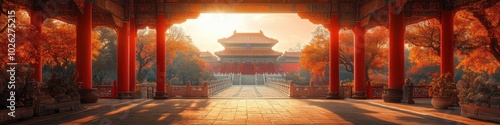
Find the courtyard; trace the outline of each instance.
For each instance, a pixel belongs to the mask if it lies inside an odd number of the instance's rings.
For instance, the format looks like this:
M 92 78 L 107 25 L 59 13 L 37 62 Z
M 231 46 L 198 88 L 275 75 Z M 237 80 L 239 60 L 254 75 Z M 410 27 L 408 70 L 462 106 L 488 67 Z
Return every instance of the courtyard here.
M 471 119 L 460 116 L 460 107 L 450 107 L 449 109 L 437 110 L 432 107 L 428 98 L 416 99 L 416 104 L 407 104 L 383 103 L 383 100 L 355 100 L 351 99 L 341 100 L 307 99 L 267 98 L 242 98 L 236 99 L 218 98 L 216 99 L 173 99 L 163 100 L 141 99 L 126 100 L 106 99 L 100 99 L 97 103 L 89 104 L 83 104 L 81 109 L 74 111 L 59 113 L 46 116 L 32 118 L 28 120 L 15 122 L 14 124 L 24 125 L 31 124 L 129 124 L 133 125 L 140 124 L 494 124 L 488 122 Z
M 75 111 L 69 111 L 20 121 L 13 123 L 18 125 L 37 124 L 45 125 L 48 124 L 129 124 L 133 125 L 140 124 L 494 124 L 488 122 L 476 120 L 460 116 L 460 107 L 451 107 L 448 109 L 441 109 L 437 110 L 433 108 L 430 102 L 431 98 L 423 98 L 415 99 L 416 104 L 389 103 L 385 103 L 380 99 L 356 100 L 352 99 L 338 100 L 314 99 L 292 99 L 287 97 L 282 93 L 268 87 L 260 85 L 234 85 L 214 95 L 207 99 L 170 99 L 164 100 L 142 99 L 121 100 L 115 99 L 99 99 L 97 103 L 86 104 L 82 104 L 82 108 Z
M 0 86 L 0 124 L 134 124 L 326 124 L 483 124 L 500 123 L 500 47 L 500 1 L 494 0 L 164 0 L 0 0 L 0 43 L 5 46 L 0 48 Z M 413 98 L 416 104 L 406 104 L 401 102 L 412 102 Z

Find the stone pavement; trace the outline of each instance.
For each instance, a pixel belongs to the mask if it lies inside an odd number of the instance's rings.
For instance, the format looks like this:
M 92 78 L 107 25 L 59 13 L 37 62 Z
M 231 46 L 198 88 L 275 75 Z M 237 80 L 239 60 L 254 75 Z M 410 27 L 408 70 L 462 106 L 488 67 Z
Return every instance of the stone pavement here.
M 14 123 L 23 125 L 30 124 L 40 124 L 44 125 L 51 124 L 128 124 L 132 125 L 145 124 L 149 125 L 158 124 L 270 124 L 379 124 L 494 124 L 487 122 L 475 120 L 459 116 L 459 107 L 445 110 L 436 110 L 430 107 L 429 99 L 417 99 L 415 105 L 383 103 L 381 99 L 373 100 L 354 100 L 350 99 L 342 100 L 310 99 L 272 99 L 268 98 L 264 99 L 175 99 L 159 100 L 145 99 L 128 100 L 100 99 L 98 103 L 94 104 L 84 104 L 83 110 L 54 114 L 47 116 L 38 117 Z
M 230 87 L 221 91 L 222 92 L 217 93 L 214 95 L 210 96 L 210 98 L 288 98 L 288 96 L 281 92 L 275 90 L 264 85 L 234 85 Z

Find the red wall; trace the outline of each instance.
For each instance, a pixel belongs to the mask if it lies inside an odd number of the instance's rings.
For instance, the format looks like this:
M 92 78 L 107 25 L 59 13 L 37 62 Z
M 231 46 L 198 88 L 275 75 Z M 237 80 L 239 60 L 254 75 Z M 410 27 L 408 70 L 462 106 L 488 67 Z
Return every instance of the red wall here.
M 220 65 L 219 63 L 206 63 L 205 68 L 208 72 L 219 72 L 221 71 L 220 68 L 221 70 Z
M 258 73 L 276 73 L 280 72 L 281 69 L 286 73 L 293 71 L 294 71 L 298 72 L 300 69 L 300 64 L 296 63 L 292 63 L 280 64 L 279 67 L 276 67 L 276 65 L 272 63 L 264 63 L 264 65 L 265 65 L 263 70 L 259 70 L 255 69 L 255 70 L 249 72 L 247 71 L 241 71 L 244 69 L 243 64 L 245 63 L 241 63 L 241 66 L 237 72 L 234 68 L 227 69 L 223 68 L 226 64 L 227 65 L 230 67 L 234 67 L 234 65 L 240 65 L 240 64 L 226 63 L 207 63 L 205 69 L 210 72 L 221 73 L 235 73 L 254 74 L 255 72 Z M 273 67 L 269 66 L 272 65 L 273 65 Z
M 282 71 L 286 73 L 293 71 L 294 71 L 298 72 L 300 69 L 300 64 L 296 63 L 287 63 L 285 64 L 280 64 L 280 69 L 284 70 Z
M 234 73 L 251 74 L 260 73 L 258 74 L 265 73 L 278 73 L 279 70 L 277 68 L 275 63 L 221 63 L 218 69 L 214 70 L 215 72 L 228 73 Z

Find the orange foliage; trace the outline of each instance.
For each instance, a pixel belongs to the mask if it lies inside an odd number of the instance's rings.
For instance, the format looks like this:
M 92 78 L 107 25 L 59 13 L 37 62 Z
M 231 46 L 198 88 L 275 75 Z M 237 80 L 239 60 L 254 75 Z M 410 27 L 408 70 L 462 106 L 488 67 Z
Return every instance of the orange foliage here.
M 490 51 L 490 39 L 488 35 L 488 30 L 494 30 L 492 29 L 487 29 L 480 23 L 478 19 L 474 17 L 472 13 L 462 10 L 463 11 L 458 11 L 455 17 L 455 26 L 456 38 L 456 46 L 458 49 L 457 53 L 461 60 L 456 68 L 463 68 L 478 73 L 487 72 L 485 73 L 491 74 L 495 73 L 500 67 L 500 61 L 495 58 Z M 486 12 L 492 13 L 500 12 L 500 6 L 495 6 Z M 498 23 L 499 14 L 492 14 L 492 20 L 496 20 Z M 497 24 L 491 24 L 494 25 L 499 25 Z M 499 36 L 496 39 L 500 38 Z M 491 11 L 496 10 L 498 11 Z
M 302 51 L 302 54 L 300 58 L 300 62 L 301 66 L 305 68 L 310 70 L 312 74 L 324 76 L 324 69 L 328 66 L 329 60 L 329 33 L 323 27 L 319 27 L 312 33 L 313 37 L 309 45 L 306 45 Z M 371 71 L 380 71 L 386 68 L 388 63 L 387 58 L 388 29 L 381 27 L 376 27 L 367 31 L 365 35 L 365 59 L 367 66 L 366 73 L 374 73 L 376 72 L 368 72 Z M 340 64 L 346 66 L 346 71 L 352 72 L 353 65 L 354 47 L 354 33 L 350 30 L 340 30 L 339 35 L 339 44 L 340 48 L 339 56 Z M 369 75 L 367 74 L 367 79 L 369 80 Z
M 411 51 L 408 58 L 413 65 L 410 68 L 408 73 L 411 74 L 415 74 L 419 72 L 419 70 L 423 68 L 424 67 L 434 66 L 438 66 L 440 61 L 440 57 L 435 54 L 435 52 L 430 50 L 430 49 L 422 47 L 411 47 L 410 50 Z
M 365 60 L 368 67 L 366 70 L 375 70 L 379 71 L 385 69 L 388 63 L 387 58 L 388 60 L 388 46 L 387 46 L 389 38 L 388 35 L 388 29 L 384 27 L 379 26 L 371 29 L 366 32 L 365 37 Z
M 462 68 L 473 71 L 478 73 L 485 72 L 489 74 L 495 73 L 500 68 L 500 64 L 490 52 L 489 47 L 490 42 L 488 36 L 488 30 L 480 23 L 478 19 L 473 16 L 473 14 L 464 10 L 461 10 L 456 13 L 454 20 L 455 44 L 455 53 L 459 59 L 459 64 L 456 68 Z M 411 43 L 407 45 L 410 49 L 409 59 L 413 65 L 410 70 L 410 74 L 415 73 L 420 69 L 431 66 L 438 66 L 440 61 L 439 55 L 440 47 L 440 43 L 439 39 L 440 35 L 440 25 L 439 21 L 435 19 L 431 19 L 407 26 L 405 37 L 406 37 L 406 42 Z M 497 18 L 493 18 L 498 20 L 498 15 Z M 496 7 L 497 10 L 500 7 Z
M 156 57 L 156 30 L 145 29 L 143 30 L 139 30 L 138 33 L 136 40 L 136 50 L 137 60 L 136 58 L 137 63 L 136 64 L 138 68 L 139 72 L 140 72 L 145 69 L 151 67 L 153 64 L 153 62 Z
M 496 59 L 487 52 L 490 51 L 486 48 L 479 48 L 474 51 L 467 56 L 461 56 L 460 58 L 461 60 L 457 68 L 463 68 L 478 73 L 487 72 L 485 73 L 491 74 L 495 73 L 499 68 L 500 67 L 500 63 L 494 60 Z
M 328 31 L 324 28 L 323 27 L 319 27 L 311 34 L 313 34 L 313 38 L 310 43 L 303 48 L 302 53 L 300 59 L 300 65 L 305 68 L 308 69 L 313 74 L 324 76 L 325 70 L 329 63 L 329 35 Z
M 412 64 L 409 70 L 408 74 L 415 74 L 419 73 L 419 71 L 425 67 L 434 66 L 438 66 L 440 61 L 439 53 L 440 49 L 440 32 L 439 21 L 435 19 L 423 21 L 422 22 L 410 25 L 408 25 L 405 35 L 405 42 L 409 43 L 407 47 L 411 51 L 408 58 Z
M 24 10 L 17 10 L 16 13 L 17 20 L 16 18 L 16 36 L 17 58 L 16 62 L 22 64 L 29 64 L 35 62 L 36 57 L 41 57 L 44 65 L 48 65 L 53 68 L 57 68 L 59 71 L 66 68 L 71 64 L 75 62 L 76 58 L 76 29 L 75 25 L 69 24 L 58 20 L 52 19 L 48 19 L 43 23 L 42 28 L 42 33 L 40 34 L 35 27 L 36 26 L 31 25 L 30 20 L 29 14 Z M 92 38 L 93 36 L 92 53 L 94 55 L 98 55 L 100 51 L 98 51 L 101 46 L 101 42 L 98 40 L 99 34 L 93 31 Z M 2 33 L 2 38 L 5 37 Z
M 167 63 L 167 67 L 169 67 L 173 65 L 173 60 L 178 56 L 176 52 L 179 51 L 187 50 L 189 49 L 188 42 L 191 42 L 190 37 L 186 35 L 181 27 L 175 26 L 171 26 L 173 27 L 169 28 L 166 36 L 166 53 L 167 57 L 166 59 Z
M 343 29 L 339 31 L 339 58 L 340 64 L 341 64 L 345 66 L 345 70 L 349 72 L 353 72 L 354 50 L 353 45 L 354 47 L 354 35 L 352 31 L 353 30 L 345 30 Z
M 76 61 L 76 27 L 77 26 L 53 19 L 49 19 L 45 21 L 45 22 L 42 28 L 42 34 L 43 42 L 36 46 L 40 46 L 43 48 L 42 55 L 44 64 L 54 67 L 55 66 L 63 66 L 63 68 Z M 98 49 L 102 46 L 100 40 L 98 40 L 100 35 L 96 32 L 92 32 L 92 57 L 96 57 L 99 53 Z
M 136 52 L 138 56 L 137 64 L 141 69 L 145 69 L 151 67 L 156 57 L 156 30 L 145 29 L 143 30 L 139 30 L 137 38 L 137 50 Z M 173 61 L 177 56 L 176 52 L 190 49 L 189 48 L 188 41 L 188 36 L 183 33 L 181 27 L 172 26 L 165 35 L 166 39 L 166 53 L 167 67 L 172 66 Z M 143 67 L 140 65 L 144 65 Z

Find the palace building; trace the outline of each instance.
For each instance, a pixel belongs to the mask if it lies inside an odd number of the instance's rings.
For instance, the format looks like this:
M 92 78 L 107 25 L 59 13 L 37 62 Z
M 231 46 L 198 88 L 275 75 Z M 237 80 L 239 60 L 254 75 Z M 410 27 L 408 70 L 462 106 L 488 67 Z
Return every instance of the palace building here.
M 209 52 L 201 52 L 200 56 L 207 64 L 207 70 L 217 73 L 253 74 L 290 72 L 291 71 L 298 71 L 299 67 L 298 60 L 300 52 L 286 52 L 284 53 L 273 50 L 272 47 L 278 43 L 278 40 L 265 36 L 263 32 L 261 31 L 257 33 L 238 33 L 234 31 L 233 35 L 227 38 L 218 39 L 218 42 L 226 49 L 214 53 L 214 55 Z

